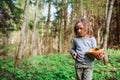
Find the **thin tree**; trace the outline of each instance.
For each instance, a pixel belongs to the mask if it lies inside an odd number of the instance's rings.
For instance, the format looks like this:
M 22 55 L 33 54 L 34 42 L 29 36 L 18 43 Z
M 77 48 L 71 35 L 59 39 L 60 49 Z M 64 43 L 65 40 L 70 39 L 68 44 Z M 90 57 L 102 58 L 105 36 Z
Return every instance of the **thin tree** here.
M 113 5 L 115 0 L 107 0 L 106 7 L 106 17 L 105 28 L 103 36 L 104 36 L 103 39 L 103 46 L 105 50 L 104 64 L 108 64 L 109 60 L 108 61 L 107 48 L 107 44 L 108 40 L 109 30 L 110 23 L 112 12 Z
M 16 56 L 17 59 L 22 59 L 24 54 L 26 53 L 26 49 L 27 39 L 27 31 L 28 23 L 29 13 L 28 15 L 29 9 L 29 0 L 27 0 L 25 1 L 24 14 L 24 19 L 22 24 L 21 29 L 20 41 L 19 48 L 18 52 Z
M 47 44 L 48 44 L 50 45 L 46 47 L 48 52 L 49 52 L 50 54 L 51 50 L 52 45 L 51 47 L 50 36 L 50 31 L 51 33 L 50 26 L 50 18 L 51 14 L 50 16 L 51 10 L 51 1 L 49 1 L 48 4 L 48 8 L 47 21 L 46 25 L 47 29 L 46 28 L 47 37 L 46 35 L 47 39 Z
M 19 54 L 18 55 L 19 59 L 21 59 L 23 55 L 26 51 L 24 50 L 26 50 L 27 38 L 27 33 L 28 27 L 27 29 L 28 24 L 28 20 L 29 16 L 28 11 L 29 13 L 29 0 L 26 0 L 25 3 L 24 14 L 24 18 L 21 29 L 21 34 L 20 45 Z
M 120 44 L 120 1 L 118 1 L 116 0 L 116 7 L 117 5 L 116 12 L 116 16 L 117 14 L 116 18 L 117 26 L 116 24 L 117 28 L 116 26 L 117 35 L 116 33 L 117 37 L 116 35 L 117 39 L 117 46 L 119 46 Z
M 39 14 L 38 9 L 39 0 L 36 0 L 35 12 L 34 19 L 34 24 L 33 29 L 32 38 L 31 49 L 30 50 L 32 55 L 36 55 L 40 52 L 38 52 L 39 46 L 38 42 L 39 44 L 38 38 L 38 34 L 37 36 L 38 32 L 37 30 L 36 26 L 37 28 L 38 18 L 39 18 L 38 15 Z
M 66 0 L 62 0 L 64 8 L 63 6 L 63 14 L 64 26 L 64 51 L 67 52 L 67 28 L 66 30 L 67 24 L 67 7 Z

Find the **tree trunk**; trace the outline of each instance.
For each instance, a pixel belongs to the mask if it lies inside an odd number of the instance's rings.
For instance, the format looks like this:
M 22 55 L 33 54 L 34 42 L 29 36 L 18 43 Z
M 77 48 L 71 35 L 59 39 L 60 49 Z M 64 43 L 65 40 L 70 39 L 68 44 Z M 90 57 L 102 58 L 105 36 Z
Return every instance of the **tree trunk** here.
M 43 29 L 44 31 L 43 26 L 44 28 L 44 22 L 42 22 L 41 29 L 42 27 L 41 32 L 41 34 L 40 45 L 42 45 L 40 48 L 40 53 L 43 53 L 44 51 L 43 38 L 44 34 Z
M 80 4 L 81 6 L 81 16 L 85 16 L 84 15 L 83 12 L 84 14 L 83 9 L 83 0 L 81 0 Z
M 51 47 L 52 49 L 50 36 L 51 31 L 50 26 L 50 19 L 51 7 L 51 2 L 49 2 L 48 9 L 48 18 L 47 22 L 48 32 L 48 37 L 47 35 L 48 40 L 47 38 L 49 46 L 48 47 L 48 52 L 51 53 Z
M 108 62 L 107 48 L 107 44 L 109 32 L 109 27 L 112 13 L 113 3 L 114 5 L 114 0 L 110 0 L 112 1 L 110 3 L 109 0 L 107 0 L 107 4 L 108 4 L 106 7 L 106 17 L 105 28 L 104 33 L 103 37 L 104 35 L 103 42 L 103 46 L 105 51 L 104 64 L 108 64 L 109 60 Z
M 24 13 L 24 18 L 21 28 L 21 33 L 20 44 L 19 51 L 17 57 L 18 59 L 22 59 L 24 53 L 25 54 L 26 53 L 26 49 L 27 39 L 27 32 L 28 28 L 27 30 L 28 24 L 28 20 L 29 16 L 28 11 L 29 13 L 29 0 L 26 0 L 25 4 Z
M 36 29 L 38 21 L 38 13 L 39 15 L 38 8 L 39 0 L 37 0 L 36 3 L 35 11 L 34 22 L 33 31 L 32 36 L 31 49 L 30 50 L 32 55 L 37 55 L 38 53 L 39 46 L 38 41 L 38 34 L 37 36 L 38 32 L 37 29 Z
M 116 43 L 118 47 L 120 44 L 120 1 L 117 2 L 116 0 L 117 7 L 116 10 L 116 16 L 117 14 L 116 18 L 117 26 L 116 24 L 117 27 L 116 29 L 117 33 L 117 37 L 116 35 L 117 39 L 117 43 Z
M 67 52 L 67 39 L 66 41 L 67 37 L 67 29 L 66 31 L 67 23 L 67 7 L 66 0 L 62 0 L 63 2 L 63 7 L 64 5 L 63 9 L 63 13 L 64 25 L 64 51 Z
M 58 46 L 56 47 L 58 47 L 57 52 L 60 53 L 61 53 L 63 49 L 62 48 L 62 26 L 63 13 L 62 9 L 60 9 L 59 12 L 59 14 L 57 15 L 62 16 L 62 17 L 58 17 L 57 21 L 58 25 L 57 24 L 58 35 L 57 33 L 58 43 L 57 41 Z M 60 7 L 58 1 L 56 0 L 57 5 L 57 9 Z
M 19 65 L 22 61 L 21 61 L 23 57 L 23 55 L 26 53 L 27 49 L 26 51 L 27 39 L 27 32 L 28 28 L 27 30 L 28 24 L 28 17 L 29 19 L 28 15 L 29 17 L 28 11 L 29 13 L 29 0 L 27 0 L 25 1 L 24 14 L 24 19 L 21 27 L 21 31 L 20 40 L 19 46 L 20 47 L 16 48 L 15 54 L 16 52 L 15 56 L 15 60 L 14 65 L 15 67 Z
M 61 53 L 62 51 L 62 43 L 60 42 L 62 42 L 61 29 L 62 19 L 60 17 L 58 20 L 58 53 Z M 59 14 L 62 16 L 62 13 Z
M 49 1 L 48 4 L 48 11 L 47 16 L 46 29 L 46 35 L 45 39 L 46 37 L 45 42 L 45 50 L 46 52 L 44 53 L 50 53 L 51 52 L 50 39 L 50 35 L 49 37 L 50 31 L 50 18 L 51 6 L 51 1 Z M 49 43 L 49 47 L 48 45 Z
M 80 2 L 79 4 L 80 0 L 76 0 L 74 6 L 75 16 L 76 20 L 75 18 L 76 22 L 80 17 Z M 82 6 L 82 1 L 81 4 Z M 83 6 L 82 7 L 83 9 Z
M 70 32 L 71 30 L 71 39 L 69 40 L 72 40 L 73 39 L 75 35 L 74 34 L 74 21 L 73 23 L 74 19 L 75 16 L 73 15 L 75 14 L 74 11 L 72 11 L 70 17 L 71 28 Z
M 98 38 L 97 42 L 98 44 L 97 43 L 98 47 L 101 47 L 101 42 L 102 38 L 101 35 L 102 25 L 99 29 L 98 27 L 97 39 Z

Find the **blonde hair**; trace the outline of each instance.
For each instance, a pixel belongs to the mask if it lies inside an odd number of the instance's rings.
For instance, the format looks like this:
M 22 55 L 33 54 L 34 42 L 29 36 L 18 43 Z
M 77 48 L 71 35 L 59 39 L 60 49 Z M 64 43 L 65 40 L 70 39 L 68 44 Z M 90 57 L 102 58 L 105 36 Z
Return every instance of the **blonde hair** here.
M 87 35 L 90 37 L 94 36 L 93 35 L 93 30 L 91 26 L 89 21 L 88 20 L 84 18 L 80 18 L 75 24 L 74 28 L 74 32 L 76 36 L 78 35 L 77 30 L 77 28 L 75 27 L 79 26 L 77 24 L 81 22 L 85 28 L 87 32 Z

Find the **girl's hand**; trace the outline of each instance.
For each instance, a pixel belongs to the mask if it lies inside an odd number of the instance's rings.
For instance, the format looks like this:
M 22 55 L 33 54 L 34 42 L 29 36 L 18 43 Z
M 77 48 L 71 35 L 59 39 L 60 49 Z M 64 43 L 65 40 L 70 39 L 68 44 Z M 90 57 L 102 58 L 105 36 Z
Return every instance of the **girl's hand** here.
M 93 49 L 88 50 L 87 54 L 88 52 L 88 54 L 93 56 L 94 57 L 99 60 L 103 59 L 104 55 L 104 49 L 93 48 Z
M 73 55 L 73 59 L 76 59 L 78 55 L 76 54 L 78 53 L 73 53 L 72 57 Z
M 96 56 L 96 59 L 100 60 L 103 59 L 104 55 L 105 54 L 100 54 Z

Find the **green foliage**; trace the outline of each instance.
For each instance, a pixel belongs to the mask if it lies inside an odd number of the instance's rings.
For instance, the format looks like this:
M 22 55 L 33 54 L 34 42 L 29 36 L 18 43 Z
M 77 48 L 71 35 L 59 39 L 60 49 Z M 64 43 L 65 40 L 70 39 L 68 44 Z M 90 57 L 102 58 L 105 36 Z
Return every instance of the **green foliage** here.
M 13 53 L 15 53 L 15 45 L 0 45 L 0 55 L 6 57 L 13 56 Z
M 32 80 L 75 80 L 75 73 L 74 66 L 74 62 L 72 58 L 69 54 L 43 54 L 43 55 L 31 57 L 32 58 L 25 59 L 23 64 L 16 68 L 14 68 L 14 63 L 13 59 L 8 59 L 0 60 L 0 80 Z M 106 66 L 107 65 L 104 65 L 102 60 L 95 60 L 93 76 L 93 80 L 119 80 L 120 76 L 120 61 L 119 56 L 120 58 L 120 54 L 119 50 L 110 50 L 112 49 L 108 50 L 109 54 L 109 59 L 110 63 Z M 114 54 L 112 53 L 115 52 Z
M 46 80 L 57 80 L 55 79 L 59 80 L 63 80 L 61 79 L 65 80 L 69 80 L 73 79 L 72 80 L 74 79 L 74 74 L 75 76 L 74 72 L 74 68 L 72 64 L 73 64 L 73 60 L 69 58 L 69 57 L 68 55 L 60 54 L 47 54 L 49 55 L 44 55 L 32 57 L 32 58 L 28 60 L 29 64 L 30 64 L 34 67 L 36 68 L 38 74 L 39 73 L 40 75 L 41 76 L 37 78 L 37 79 L 41 78 L 39 79 Z M 34 79 L 36 79 L 35 77 Z
M 23 9 L 21 9 L 21 8 L 16 5 L 18 5 L 16 0 L 1 0 L 0 3 L 0 36 L 2 34 L 4 36 L 8 38 L 9 34 L 9 32 L 11 32 L 15 30 L 19 30 L 20 28 L 21 21 L 22 19 Z
M 5 45 L 3 49 L 4 51 L 8 51 L 9 53 L 13 53 L 14 51 L 14 47 L 16 46 L 12 45 Z
M 108 49 L 109 62 L 111 62 L 107 65 L 105 65 L 104 66 L 103 61 L 96 61 L 98 60 L 95 61 L 94 74 L 94 80 L 119 80 L 120 76 L 120 67 L 119 69 L 120 65 L 120 57 L 119 59 L 120 55 L 120 51 L 118 50 Z

